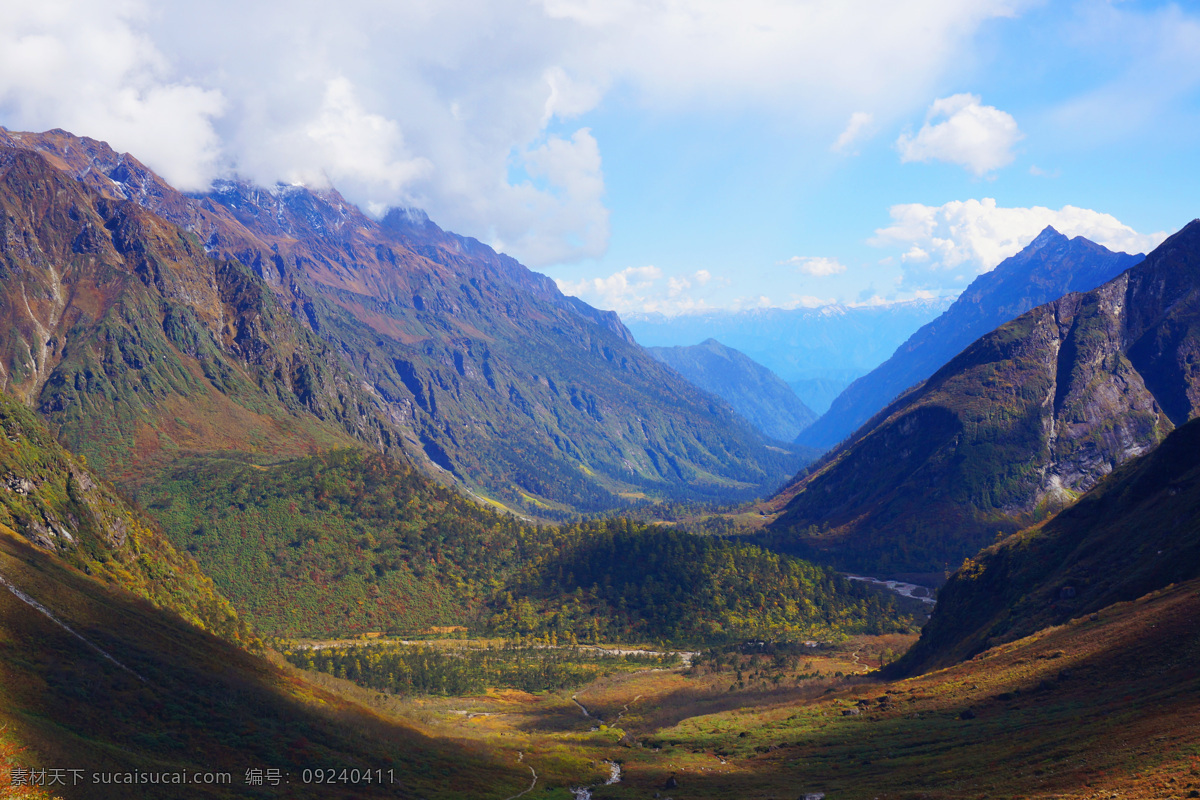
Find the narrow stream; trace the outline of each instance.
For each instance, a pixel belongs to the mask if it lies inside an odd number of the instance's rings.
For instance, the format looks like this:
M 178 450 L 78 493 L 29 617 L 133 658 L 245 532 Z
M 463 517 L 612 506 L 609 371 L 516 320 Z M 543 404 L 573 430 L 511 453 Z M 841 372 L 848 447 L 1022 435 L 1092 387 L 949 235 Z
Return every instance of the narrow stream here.
M 592 788 L 598 785 L 613 785 L 619 783 L 622 778 L 622 771 L 620 765 L 614 761 L 606 761 L 610 769 L 610 777 L 601 784 L 596 784 L 589 786 L 569 789 L 576 800 L 592 800 Z M 577 695 L 572 695 L 571 699 L 579 708 L 585 717 L 598 723 L 604 722 L 599 716 L 593 714 L 578 700 Z M 593 726 L 590 731 L 598 731 L 599 727 Z
M 622 771 L 620 765 L 614 761 L 606 762 L 610 769 L 610 777 L 602 783 L 587 787 L 572 788 L 570 790 L 575 800 L 592 800 L 592 789 L 599 785 L 613 785 L 621 782 L 622 776 Z
M 584 717 L 597 722 L 590 730 L 591 732 L 595 732 L 599 730 L 598 725 L 604 721 L 599 717 L 590 713 L 586 707 L 578 700 L 576 695 L 572 695 L 571 699 L 573 703 L 579 707 Z
M 865 582 L 883 587 L 899 595 L 920 601 L 929 605 L 936 605 L 936 594 L 927 587 L 899 581 L 889 580 L 881 580 L 873 577 L 857 576 L 846 574 L 845 576 L 848 580 Z

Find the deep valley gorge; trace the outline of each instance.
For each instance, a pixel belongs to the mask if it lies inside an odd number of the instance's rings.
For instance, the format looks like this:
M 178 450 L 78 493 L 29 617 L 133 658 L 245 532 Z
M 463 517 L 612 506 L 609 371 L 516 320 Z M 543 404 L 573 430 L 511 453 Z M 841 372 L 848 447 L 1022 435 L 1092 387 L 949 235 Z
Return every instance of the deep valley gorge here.
M 366 214 L 334 189 L 221 178 L 207 191 L 179 191 L 134 156 L 60 129 L 31 134 L 0 129 L 0 798 L 256 797 L 865 799 L 1200 797 L 1200 221 L 1191 222 L 1145 254 L 1125 254 L 1050 228 L 975 279 L 955 302 L 900 309 L 910 337 L 854 380 L 818 415 L 773 372 L 711 336 L 689 347 L 643 348 L 615 312 L 597 309 L 482 241 L 445 231 L 416 207 Z

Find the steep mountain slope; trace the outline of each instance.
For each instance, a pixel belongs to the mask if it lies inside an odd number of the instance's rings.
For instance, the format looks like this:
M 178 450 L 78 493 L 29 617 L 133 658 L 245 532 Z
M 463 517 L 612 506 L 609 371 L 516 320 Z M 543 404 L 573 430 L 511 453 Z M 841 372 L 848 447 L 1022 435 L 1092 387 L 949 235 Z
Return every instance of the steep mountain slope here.
M 661 314 L 626 314 L 623 319 L 639 343 L 648 346 L 689 346 L 713 337 L 765 366 L 788 383 L 807 406 L 822 414 L 828 407 L 831 386 L 840 388 L 879 365 L 916 329 L 935 318 L 950 305 L 949 299 L 940 298 L 879 306 L 851 307 L 832 305 L 815 308 L 779 309 L 775 308 L 738 311 L 708 311 L 668 317 Z
M 745 496 L 779 484 L 797 459 L 773 450 L 726 406 L 662 367 L 637 346 L 615 316 L 561 295 L 553 283 L 478 242 L 441 231 L 419 212 L 394 211 L 378 224 L 331 191 L 316 192 L 300 187 L 259 188 L 228 181 L 202 197 L 184 197 L 128 155 L 118 155 L 101 143 L 54 131 L 44 134 L 0 134 L 3 145 L 39 153 L 116 208 L 147 210 L 197 236 L 164 232 L 159 238 L 189 241 L 190 254 L 246 264 L 255 274 L 244 290 L 269 295 L 255 300 L 263 309 L 276 303 L 300 333 L 286 333 L 297 345 L 290 353 L 310 355 L 313 389 L 297 374 L 285 389 L 319 415 L 374 447 L 402 449 L 416 460 L 515 505 L 551 513 L 573 509 L 596 510 L 622 504 L 621 496 Z M 272 336 L 251 337 L 256 347 L 235 352 L 217 303 L 204 299 L 204 280 L 189 278 L 173 298 L 193 304 L 195 347 L 215 346 L 201 361 L 229 359 L 242 364 L 235 372 L 253 369 L 260 350 L 275 358 Z M 22 357 L 32 343 L 32 330 L 15 346 Z M 101 241 L 112 226 L 89 220 Z M 182 267 L 151 274 L 194 274 Z M 269 393 L 275 384 L 266 378 L 255 382 Z
M 966 659 L 987 648 L 1099 610 L 1113 603 L 1132 600 L 1171 584 L 1200 578 L 1200 420 L 1193 420 L 1170 434 L 1154 452 L 1123 465 L 1073 505 L 1045 523 L 1020 532 L 982 551 L 962 566 L 939 593 L 939 603 L 918 644 L 897 665 L 897 672 L 921 671 Z
M 830 453 L 777 498 L 787 506 L 773 526 L 777 542 L 822 559 L 860 570 L 929 572 L 952 568 L 1001 533 L 1011 533 L 1045 513 L 1062 508 L 1121 463 L 1156 446 L 1169 431 L 1196 415 L 1200 394 L 1200 222 L 1193 222 L 1162 244 L 1139 265 L 1089 293 L 1072 294 L 1031 311 L 978 340 L 931 377 L 879 413 L 850 440 Z
M 124 590 L 68 567 L 58 555 L 31 547 L 5 526 L 0 527 L 0 725 L 5 738 L 22 748 L 13 765 L 25 770 L 48 770 L 41 783 L 58 798 L 122 798 L 367 797 L 508 797 L 528 785 L 529 774 L 513 752 L 500 757 L 430 737 L 413 724 L 385 716 L 310 683 L 302 675 L 209 634 Z M 359 769 L 359 781 L 314 782 L 304 769 Z M 153 578 L 165 587 L 187 575 L 161 569 Z M 259 770 L 266 782 L 254 786 L 248 771 Z M 371 770 L 371 783 L 362 783 L 363 770 Z M 275 787 L 266 771 L 280 776 Z
M 769 370 L 738 351 L 710 338 L 697 345 L 686 347 L 650 347 L 646 350 L 657 359 L 674 369 L 695 385 L 723 399 L 760 431 L 776 440 L 790 441 L 817 417 L 781 379 Z
M 906 389 L 926 379 L 977 338 L 1037 306 L 1070 293 L 1091 290 L 1141 261 L 1144 256 L 1113 252 L 1082 237 L 1069 239 L 1048 226 L 1026 248 L 975 280 L 943 314 L 917 331 L 885 362 L 847 387 L 822 417 L 798 436 L 797 443 L 826 450 L 841 441 Z
M 251 636 L 229 605 L 193 561 L 180 555 L 160 534 L 111 490 L 87 465 L 63 449 L 31 410 L 0 393 L 0 533 L 15 541 L 22 541 L 110 585 L 114 585 L 178 615 L 197 626 L 239 642 Z
M 303 453 L 314 447 L 348 444 L 353 436 L 378 439 L 387 432 L 363 391 L 329 366 L 338 359 L 320 339 L 297 325 L 259 278 L 238 263 L 211 259 L 195 238 L 131 202 L 105 199 L 54 167 L 40 153 L 0 147 L 0 277 L 5 283 L 0 309 L 6 332 L 0 338 L 0 386 L 42 412 L 58 429 L 59 437 L 111 478 L 134 474 L 173 452 L 188 449 L 231 449 L 270 453 Z

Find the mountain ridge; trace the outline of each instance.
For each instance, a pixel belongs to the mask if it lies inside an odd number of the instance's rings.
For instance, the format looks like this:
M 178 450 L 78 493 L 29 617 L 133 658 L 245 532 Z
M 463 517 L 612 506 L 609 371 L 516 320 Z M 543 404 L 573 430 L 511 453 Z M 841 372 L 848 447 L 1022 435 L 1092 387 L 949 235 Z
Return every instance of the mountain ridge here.
M 916 329 L 933 319 L 950 304 L 948 299 L 940 298 L 871 306 L 830 305 L 814 308 L 776 308 L 697 312 L 670 317 L 656 313 L 623 314 L 623 320 L 641 344 L 649 346 L 688 346 L 713 337 L 760 363 L 787 382 L 806 405 L 821 413 L 844 387 L 882 362 Z
M 1140 262 L 1144 256 L 1115 253 L 1080 236 L 1069 239 L 1048 225 L 1029 245 L 988 272 L 976 278 L 941 316 L 923 326 L 898 347 L 893 355 L 869 373 L 856 380 L 835 399 L 826 413 L 797 437 L 797 443 L 826 450 L 847 437 L 906 389 L 924 380 L 974 340 L 1036 306 L 1070 293 L 1090 290 Z
M 647 347 L 647 351 L 658 360 L 670 366 L 695 385 L 722 398 L 762 433 L 781 442 L 790 442 L 802 430 L 816 419 L 816 414 L 803 403 L 786 383 L 767 368 L 735 349 L 710 338 L 697 345 L 669 347 Z
M 977 340 L 925 381 L 889 405 L 849 439 L 800 476 L 775 501 L 787 505 L 773 525 L 776 542 L 821 561 L 878 571 L 937 572 L 950 569 L 1000 534 L 1008 534 L 1070 503 L 1119 464 L 1158 445 L 1166 433 L 1196 415 L 1200 369 L 1194 364 L 1200 345 L 1200 224 L 1197 220 L 1169 238 L 1141 263 L 1091 292 L 1069 295 L 1033 310 Z
M 1154 451 L 1121 466 L 1077 502 L 1048 521 L 1015 534 L 987 548 L 965 562 L 940 591 L 938 604 L 918 643 L 895 665 L 894 674 L 923 672 L 972 657 L 980 651 L 1095 612 L 1114 603 L 1132 601 L 1153 591 L 1200 577 L 1200 420 L 1193 420 L 1172 432 Z
M 214 296 L 218 281 L 206 278 L 175 297 L 184 318 L 202 306 L 213 312 L 186 325 L 195 348 L 214 336 L 218 347 L 199 362 L 217 364 L 233 358 L 232 374 L 249 360 L 261 392 L 274 391 L 273 380 L 252 362 L 262 355 L 273 361 L 279 339 L 253 327 L 268 306 L 280 309 L 275 321 L 292 354 L 306 357 L 283 400 L 306 408 L 341 431 L 325 437 L 349 435 L 376 449 L 400 451 L 415 463 L 513 507 L 551 516 L 621 507 L 637 497 L 747 497 L 781 484 L 798 463 L 795 456 L 774 451 L 726 405 L 667 371 L 638 347 L 616 317 L 561 294 L 554 283 L 474 240 L 446 233 L 417 212 L 393 212 L 377 224 L 330 190 L 284 187 L 271 191 L 235 182 L 222 183 L 206 195 L 183 196 L 129 156 L 117 154 L 104 144 L 57 131 L 40 134 L 0 132 L 3 150 L 38 152 L 82 187 L 90 187 L 115 208 L 127 203 L 157 215 L 199 239 L 192 255 L 245 265 L 256 276 L 243 289 L 259 295 L 236 320 L 241 329 L 225 336 Z M 240 333 L 250 351 L 234 349 Z

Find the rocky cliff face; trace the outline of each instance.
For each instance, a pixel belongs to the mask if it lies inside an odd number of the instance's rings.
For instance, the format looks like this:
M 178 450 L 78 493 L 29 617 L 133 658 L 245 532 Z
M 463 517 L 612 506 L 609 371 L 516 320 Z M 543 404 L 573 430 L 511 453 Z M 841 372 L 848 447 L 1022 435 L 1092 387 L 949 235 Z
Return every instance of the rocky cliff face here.
M 1049 226 L 1022 251 L 975 280 L 943 314 L 917 331 L 885 362 L 847 387 L 822 417 L 798 436 L 797 443 L 826 450 L 852 434 L 857 428 L 908 388 L 926 379 L 977 338 L 1037 306 L 1072 292 L 1087 291 L 1100 285 L 1141 261 L 1142 256 L 1116 253 L 1078 236 L 1070 240 Z
M 1198 414 L 1197 322 L 1200 311 L 1200 222 L 1194 222 L 1164 243 L 1141 264 L 1091 292 L 1070 295 L 1035 309 L 981 338 L 922 383 L 879 413 L 849 441 L 835 450 L 784 492 L 790 499 L 775 528 L 780 540 L 818 557 L 850 567 L 875 570 L 928 571 L 951 568 L 990 541 L 1072 501 L 1124 461 L 1153 449 L 1173 428 Z
M 1045 523 L 1020 532 L 982 551 L 962 566 L 939 593 L 939 603 L 918 644 L 893 668 L 896 673 L 912 673 L 945 666 L 968 658 L 985 649 L 1091 613 L 1117 602 L 1133 600 L 1166 586 L 1200 577 L 1200 421 L 1193 421 L 1173 431 L 1157 449 L 1122 466 L 1072 506 Z
M 552 282 L 478 242 L 442 231 L 417 212 L 394 212 L 377 224 L 332 191 L 222 183 L 204 196 L 182 196 L 128 155 L 117 154 L 102 143 L 55 131 L 44 134 L 0 133 L 0 151 L 39 175 L 12 172 L 6 190 L 15 216 L 6 240 L 29 285 L 25 297 L 11 297 L 7 312 L 22 334 L 4 345 L 14 376 L 7 384 L 63 424 L 71 445 L 89 453 L 88 429 L 115 425 L 126 454 L 157 451 L 163 445 L 236 450 L 223 436 L 264 447 L 281 440 L 294 452 L 350 435 L 376 448 L 402 451 L 418 464 L 519 506 L 550 514 L 618 507 L 625 496 L 744 497 L 782 483 L 798 459 L 767 448 L 766 443 L 723 403 L 689 385 L 641 351 L 615 316 L 562 296 Z M 92 345 L 66 348 L 77 360 L 62 368 L 64 342 L 83 333 L 72 321 L 86 318 Z M 39 213 L 28 217 L 22 193 L 53 184 Z M 66 304 L 94 303 L 83 316 L 55 306 L 55 281 L 68 281 L 57 289 Z M 60 349 L 39 361 L 42 345 Z M 38 242 L 24 253 L 20 242 Z

